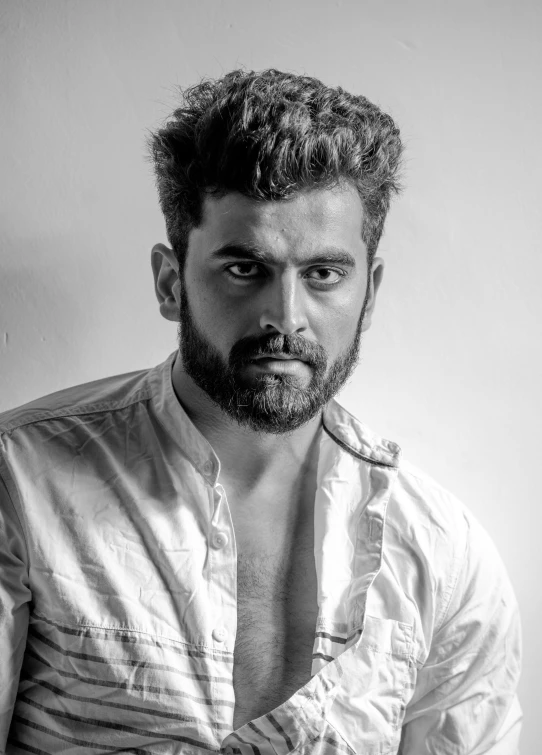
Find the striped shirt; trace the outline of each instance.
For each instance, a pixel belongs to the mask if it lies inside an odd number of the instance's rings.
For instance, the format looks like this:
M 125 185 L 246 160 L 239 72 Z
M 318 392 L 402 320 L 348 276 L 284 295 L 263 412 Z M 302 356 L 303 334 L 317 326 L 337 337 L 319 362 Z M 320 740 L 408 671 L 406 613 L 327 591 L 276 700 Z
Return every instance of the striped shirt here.
M 516 752 L 521 716 L 515 693 L 521 652 L 516 601 L 501 560 L 485 531 L 461 502 L 402 460 L 398 445 L 378 437 L 333 400 L 323 412 L 314 518 L 318 608 L 310 681 L 279 707 L 233 731 L 234 692 L 232 681 L 237 618 L 235 538 L 217 455 L 184 413 L 170 382 L 174 353 L 158 367 L 65 390 L 0 416 L 0 751 L 8 753 L 236 753 L 262 755 L 344 753 L 421 755 Z

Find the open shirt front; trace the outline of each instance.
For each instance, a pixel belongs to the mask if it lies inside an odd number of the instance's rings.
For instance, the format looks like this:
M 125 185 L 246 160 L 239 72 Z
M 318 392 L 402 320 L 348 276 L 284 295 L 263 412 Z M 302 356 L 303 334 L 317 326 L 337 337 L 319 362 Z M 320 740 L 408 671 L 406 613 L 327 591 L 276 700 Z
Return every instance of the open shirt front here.
M 520 634 L 516 601 L 503 565 L 488 535 L 464 506 L 430 479 L 401 460 L 398 445 L 378 437 L 333 400 L 323 413 L 314 519 L 319 608 L 310 681 L 279 707 L 233 732 L 233 656 L 236 632 L 237 554 L 233 527 L 216 454 L 184 413 L 170 382 L 175 353 L 158 367 L 67 389 L 0 416 L 0 751 L 8 753 L 187 753 L 218 752 L 268 755 L 338 753 L 424 755 L 511 755 L 517 751 L 521 713 L 515 694 L 520 663 Z

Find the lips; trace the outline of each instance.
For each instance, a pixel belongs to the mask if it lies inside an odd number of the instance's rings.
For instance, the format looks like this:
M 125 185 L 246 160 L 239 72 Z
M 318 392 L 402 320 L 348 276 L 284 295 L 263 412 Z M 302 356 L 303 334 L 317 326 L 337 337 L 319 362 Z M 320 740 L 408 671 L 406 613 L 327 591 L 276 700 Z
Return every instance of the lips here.
M 258 375 L 263 374 L 285 375 L 301 377 L 310 375 L 311 369 L 308 364 L 301 360 L 290 355 L 285 355 L 281 357 L 274 355 L 272 356 L 263 356 L 258 358 L 254 358 L 247 366 L 249 371 Z
M 254 357 L 252 361 L 267 360 L 269 359 L 281 361 L 293 361 L 291 360 L 301 361 L 305 362 L 306 361 L 303 357 L 296 355 L 277 353 L 279 354 L 262 354 Z

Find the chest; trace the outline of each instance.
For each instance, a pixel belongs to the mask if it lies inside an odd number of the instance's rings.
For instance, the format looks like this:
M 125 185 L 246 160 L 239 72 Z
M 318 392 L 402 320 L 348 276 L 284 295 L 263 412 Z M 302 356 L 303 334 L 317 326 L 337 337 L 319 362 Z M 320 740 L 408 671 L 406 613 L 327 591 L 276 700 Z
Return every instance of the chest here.
M 317 614 L 317 584 L 313 546 L 312 526 L 303 529 L 273 549 L 273 539 L 269 538 L 256 550 L 253 546 L 244 550 L 241 546 L 238 556 L 237 603 L 238 621 L 234 661 L 234 689 L 236 702 L 234 716 L 234 729 L 260 716 L 281 704 L 310 680 Z

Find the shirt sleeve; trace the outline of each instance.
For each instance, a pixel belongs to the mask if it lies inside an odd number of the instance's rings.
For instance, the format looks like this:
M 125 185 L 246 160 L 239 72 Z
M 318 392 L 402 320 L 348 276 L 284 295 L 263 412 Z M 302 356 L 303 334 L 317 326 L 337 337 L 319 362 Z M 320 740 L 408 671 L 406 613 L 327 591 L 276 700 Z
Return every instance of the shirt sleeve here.
M 424 665 L 418 672 L 415 692 L 406 710 L 399 753 L 405 755 L 517 755 L 522 714 L 516 695 L 521 656 L 521 633 L 517 603 L 504 566 L 489 536 L 476 521 L 469 516 L 467 544 L 461 559 L 454 588 L 444 619 L 433 636 L 430 652 Z
M 26 548 L 23 532 L 5 483 L 0 475 L 0 752 L 5 752 L 7 736 L 9 731 L 25 647 L 28 627 L 29 603 L 31 596 L 29 587 Z

